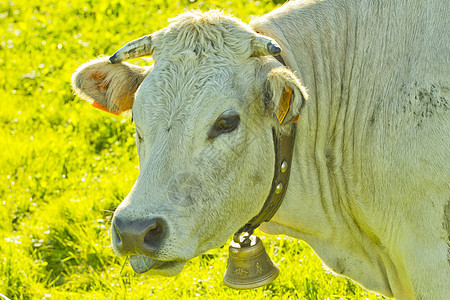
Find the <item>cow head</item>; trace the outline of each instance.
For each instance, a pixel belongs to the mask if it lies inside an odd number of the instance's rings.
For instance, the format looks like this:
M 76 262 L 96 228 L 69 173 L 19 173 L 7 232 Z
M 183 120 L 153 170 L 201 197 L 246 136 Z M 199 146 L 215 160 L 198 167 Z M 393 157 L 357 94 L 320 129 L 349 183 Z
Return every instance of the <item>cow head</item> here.
M 166 28 L 128 44 L 109 59 L 100 58 L 81 66 L 73 76 L 73 85 L 76 93 L 97 107 L 116 114 L 131 109 L 136 127 L 140 174 L 131 191 L 115 211 L 112 226 L 112 242 L 115 252 L 120 255 L 129 255 L 133 269 L 137 272 L 151 271 L 157 274 L 173 275 L 181 271 L 186 261 L 212 248 L 221 246 L 238 229 L 259 212 L 270 190 L 274 168 L 274 150 L 272 132 L 273 126 L 283 127 L 298 116 L 306 94 L 304 89 L 294 74 L 272 57 L 282 51 L 272 39 L 260 35 L 238 20 L 214 11 L 206 13 L 195 12 L 183 14 Z M 293 91 L 289 112 L 280 126 L 274 112 L 279 108 L 282 93 L 287 88 Z M 151 54 L 155 62 L 149 69 L 120 62 L 126 59 Z

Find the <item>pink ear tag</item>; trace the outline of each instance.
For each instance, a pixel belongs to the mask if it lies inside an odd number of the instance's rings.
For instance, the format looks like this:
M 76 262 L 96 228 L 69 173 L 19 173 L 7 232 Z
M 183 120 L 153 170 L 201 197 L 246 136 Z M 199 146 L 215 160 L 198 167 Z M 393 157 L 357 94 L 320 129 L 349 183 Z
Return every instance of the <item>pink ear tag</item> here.
M 95 108 L 102 110 L 106 112 L 111 113 L 118 116 L 119 114 L 120 116 L 120 112 L 115 112 L 111 111 L 106 107 L 102 105 L 98 102 L 94 101 L 91 105 Z

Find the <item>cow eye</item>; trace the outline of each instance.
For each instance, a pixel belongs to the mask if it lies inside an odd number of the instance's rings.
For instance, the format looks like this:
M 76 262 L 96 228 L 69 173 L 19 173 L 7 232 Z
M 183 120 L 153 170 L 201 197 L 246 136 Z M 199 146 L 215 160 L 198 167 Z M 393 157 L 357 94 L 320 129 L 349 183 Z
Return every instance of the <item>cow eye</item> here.
M 220 135 L 221 134 L 231 132 L 235 130 L 238 126 L 240 121 L 240 116 L 236 112 L 230 113 L 231 112 L 226 112 L 219 117 L 211 128 L 208 134 L 208 139 L 213 139 Z

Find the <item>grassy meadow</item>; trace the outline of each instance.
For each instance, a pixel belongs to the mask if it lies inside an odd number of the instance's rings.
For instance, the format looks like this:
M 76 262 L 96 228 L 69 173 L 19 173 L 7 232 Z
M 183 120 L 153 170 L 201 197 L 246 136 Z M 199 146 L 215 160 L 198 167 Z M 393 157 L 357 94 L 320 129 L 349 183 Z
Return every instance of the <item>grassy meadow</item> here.
M 70 76 L 79 65 L 101 54 L 111 54 L 127 42 L 166 26 L 169 19 L 187 10 L 219 8 L 248 22 L 252 17 L 272 10 L 283 1 L 170 1 L 166 0 L 134 1 L 114 0 L 110 1 L 0 0 L 0 289 L 0 293 L 10 299 L 191 299 L 261 299 L 267 297 L 278 299 L 381 299 L 381 296 L 368 292 L 346 279 L 337 277 L 325 270 L 320 261 L 304 242 L 282 236 L 262 236 L 269 254 L 280 267 L 281 273 L 277 280 L 265 287 L 247 291 L 232 290 L 223 285 L 222 278 L 226 266 L 227 246 L 213 250 L 189 262 L 182 273 L 171 278 L 135 274 L 126 259 L 115 257 L 110 246 L 109 228 L 113 211 L 130 190 L 138 174 L 134 126 L 130 119 L 116 116 L 94 109 L 72 94 L 70 83 Z M 144 64 L 143 59 L 133 63 Z

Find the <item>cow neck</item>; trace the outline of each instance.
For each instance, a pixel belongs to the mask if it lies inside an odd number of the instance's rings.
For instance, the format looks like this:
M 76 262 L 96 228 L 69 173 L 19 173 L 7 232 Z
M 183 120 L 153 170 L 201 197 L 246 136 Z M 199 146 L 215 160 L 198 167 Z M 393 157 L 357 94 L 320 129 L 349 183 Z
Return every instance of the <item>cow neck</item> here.
M 260 212 L 234 234 L 234 242 L 239 243 L 241 234 L 246 232 L 248 237 L 252 235 L 254 230 L 261 225 L 261 223 L 270 221 L 281 205 L 285 195 L 288 186 L 292 161 L 296 129 L 296 124 L 292 123 L 284 126 L 289 126 L 289 129 L 282 130 L 281 125 L 277 125 L 272 128 L 275 154 L 275 162 L 274 175 L 270 192 Z M 275 57 L 281 64 L 285 65 L 284 61 L 279 54 Z

